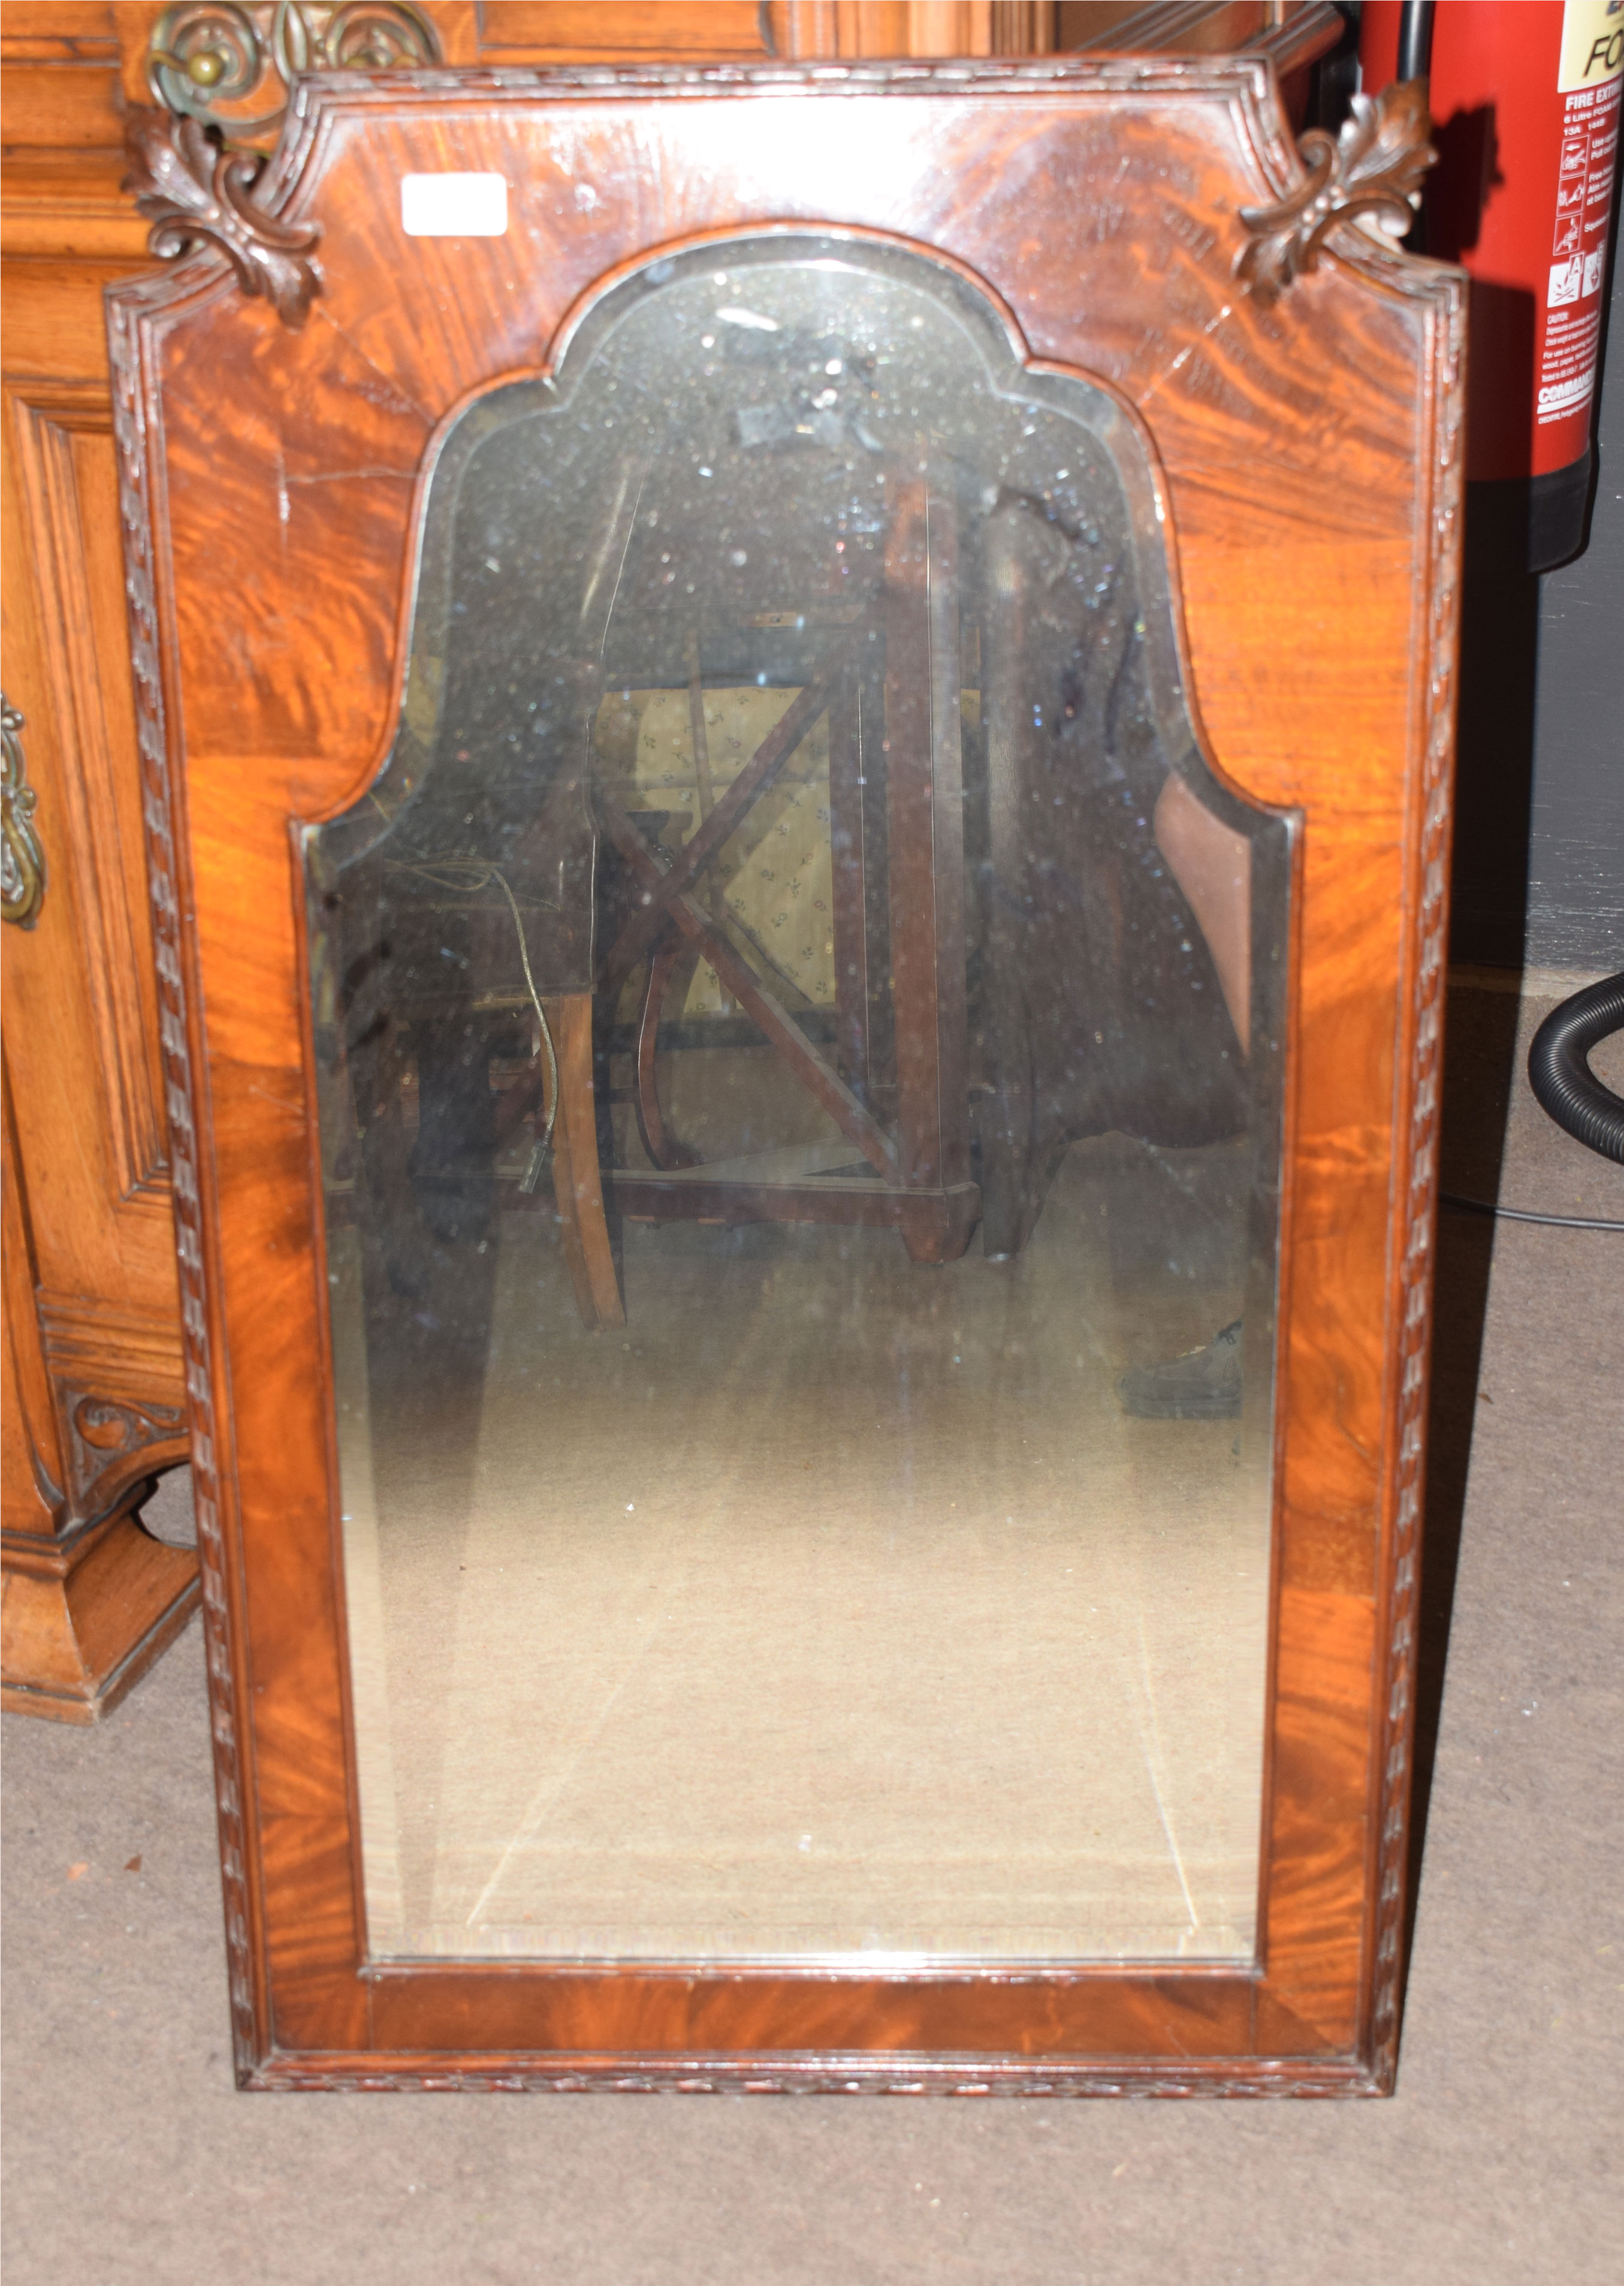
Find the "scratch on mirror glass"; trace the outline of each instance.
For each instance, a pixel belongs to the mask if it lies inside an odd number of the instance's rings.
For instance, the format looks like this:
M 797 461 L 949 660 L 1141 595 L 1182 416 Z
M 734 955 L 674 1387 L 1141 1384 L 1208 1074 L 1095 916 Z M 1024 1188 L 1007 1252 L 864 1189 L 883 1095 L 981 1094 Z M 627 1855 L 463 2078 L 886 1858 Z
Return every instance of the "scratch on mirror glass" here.
M 573 1750 L 543 1782 L 532 1796 L 493 1871 L 469 1913 L 464 1925 L 471 1928 L 480 1925 L 516 1855 L 535 1840 L 554 1805 L 568 1790 L 582 1761 L 595 1744 L 645 1657 L 650 1646 L 665 1626 L 670 1614 L 664 1614 L 643 1625 L 620 1676 L 599 1708 L 595 1718 L 576 1742 Z M 650 1564 L 635 1584 L 639 1588 L 654 1576 L 655 1567 Z
M 1139 1670 L 1148 1716 L 1148 1737 L 1136 1705 L 1132 1709 L 1157 1813 L 1177 1873 L 1189 1919 L 1186 1938 L 1197 1935 L 1202 1923 L 1186 1876 L 1182 1854 L 1163 1792 L 1162 1777 L 1163 1757 L 1142 1610 L 1138 1613 L 1137 1628 L 1139 1649 Z
M 581 609 L 583 621 L 589 613 L 613 549 L 614 535 L 619 529 L 627 493 L 632 479 L 632 469 L 629 464 L 623 468 L 611 512 L 604 524 L 602 544 L 590 572 Z M 626 550 L 623 545 L 620 560 L 623 567 Z M 638 495 L 641 499 L 642 485 L 640 481 Z M 632 521 L 635 520 L 635 506 Z

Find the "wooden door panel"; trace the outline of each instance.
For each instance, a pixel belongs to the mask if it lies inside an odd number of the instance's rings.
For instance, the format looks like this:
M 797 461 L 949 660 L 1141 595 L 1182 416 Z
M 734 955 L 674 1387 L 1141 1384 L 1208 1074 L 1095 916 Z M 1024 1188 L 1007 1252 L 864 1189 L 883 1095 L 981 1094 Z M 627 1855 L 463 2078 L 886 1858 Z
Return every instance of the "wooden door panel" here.
M 139 67 L 157 9 L 82 0 L 8 0 L 0 26 L 4 78 L 4 373 L 0 392 L 5 695 L 24 718 L 20 738 L 45 864 L 45 894 L 29 925 L 4 930 L 4 1578 L 0 1584 L 0 1702 L 8 1709 L 84 1724 L 107 1712 L 185 1624 L 198 1600 L 195 1558 L 143 1533 L 132 1513 L 154 1470 L 185 1457 L 184 1388 L 161 1076 L 102 290 L 146 264 L 146 225 L 123 194 L 122 59 L 134 39 Z
M 21 736 L 48 886 L 33 926 L 9 932 L 4 972 L 5 1052 L 14 1201 L 8 1211 L 8 1364 L 25 1401 L 8 1425 L 6 1537 L 45 1535 L 66 1549 L 86 1525 L 110 1516 L 154 1469 L 185 1456 L 185 1390 L 174 1265 L 170 1193 L 110 404 L 91 317 L 99 318 L 99 276 L 56 280 L 57 326 L 50 326 L 45 264 L 7 264 L 23 322 L 7 335 L 8 359 L 24 366 L 0 387 L 5 510 L 5 689 L 25 718 Z M 36 371 L 53 350 L 68 374 L 53 377 Z
M 35 386 L 13 402 L 17 463 L 36 579 L 43 642 L 40 661 L 63 751 L 59 785 L 66 861 L 85 892 L 80 915 L 83 978 L 96 1046 L 106 1148 L 105 1205 L 114 1217 L 142 1193 L 140 1221 L 168 1218 L 169 1186 L 153 962 L 128 646 L 110 408 L 103 392 Z
M 8 1063 L 29 1193 L 41 1298 L 91 1324 L 104 1304 L 154 1328 L 173 1323 L 177 1307 L 152 957 L 122 592 L 109 407 L 105 395 L 75 382 L 5 390 L 5 424 L 15 523 L 7 671 L 27 718 L 27 752 L 51 881 L 36 928 L 11 947 L 7 967 Z M 179 1383 L 178 1337 L 166 1381 Z M 108 1367 L 119 1367 L 118 1343 L 109 1344 Z
M 35 1316 L 35 1279 L 31 1234 L 13 1123 L 9 1080 L 0 1072 L 0 1086 L 4 1091 L 4 1244 L 3 1394 L 5 1435 L 1 1442 L 4 1523 L 7 1533 L 51 1533 L 62 1502 L 65 1474 L 53 1398 Z
M 185 1623 L 198 1598 L 195 1557 L 148 1538 L 130 1513 L 154 1470 L 185 1456 L 185 1399 L 153 962 L 100 288 L 130 265 L 6 262 L 7 372 L 0 399 L 4 512 L 4 686 L 25 719 L 20 735 L 46 870 L 45 895 L 31 926 L 5 932 L 4 1565 L 0 1614 L 4 1707 L 84 1724 L 106 1714 Z

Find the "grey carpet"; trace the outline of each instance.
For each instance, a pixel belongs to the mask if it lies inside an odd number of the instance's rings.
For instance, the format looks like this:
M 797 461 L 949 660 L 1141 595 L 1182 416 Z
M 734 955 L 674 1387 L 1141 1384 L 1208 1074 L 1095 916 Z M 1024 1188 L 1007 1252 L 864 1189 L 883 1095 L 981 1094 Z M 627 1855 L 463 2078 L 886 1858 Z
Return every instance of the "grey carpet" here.
M 1421 1734 L 1432 1762 L 1399 2093 L 1385 2105 L 1151 2105 L 739 2099 L 242 2098 L 232 2090 L 200 1641 L 194 1628 L 99 1733 L 7 1718 L 5 1731 L 5 2250 L 9 2286 L 463 2282 L 751 2282 L 1104 2286 L 1252 2282 L 1497 2286 L 1500 2281 L 1608 2286 L 1624 2272 L 1619 2042 L 1624 1971 L 1615 1787 L 1620 1725 L 1624 1237 L 1447 1217 L 1442 1240 Z M 1476 989 L 1455 995 L 1444 1181 L 1512 1204 L 1624 1218 L 1624 1175 L 1563 1139 L 1525 1097 L 1510 1046 L 1515 1000 Z M 185 1479 L 167 1489 L 156 1523 L 180 1528 Z M 1624 1040 L 1596 1059 L 1613 1086 L 1624 1089 Z

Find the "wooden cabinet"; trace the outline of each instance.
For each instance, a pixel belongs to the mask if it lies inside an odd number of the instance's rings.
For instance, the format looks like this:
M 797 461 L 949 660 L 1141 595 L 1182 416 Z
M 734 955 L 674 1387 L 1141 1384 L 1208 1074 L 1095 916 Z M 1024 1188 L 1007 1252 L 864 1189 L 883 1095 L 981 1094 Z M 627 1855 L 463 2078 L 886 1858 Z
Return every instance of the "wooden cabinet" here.
M 4 1704 L 67 1721 L 93 1722 L 178 1632 L 198 1595 L 193 1557 L 149 1539 L 132 1514 L 154 1473 L 186 1457 L 186 1391 L 176 1278 L 162 1072 L 103 308 L 105 288 L 149 264 L 146 225 L 121 189 L 128 108 L 160 98 L 206 115 L 257 148 L 274 142 L 288 65 L 361 69 L 423 61 L 493 67 L 589 62 L 1045 52 L 1058 47 L 1255 48 L 1295 78 L 1336 39 L 1341 20 L 1323 5 L 1052 5 L 1049 0 L 439 0 L 414 7 L 162 7 L 151 0 L 9 0 L 0 28 L 4 86 L 4 409 L 7 876 L 4 982 L 5 1355 L 4 1567 Z
M 104 287 L 146 265 L 145 228 L 118 192 L 122 168 L 117 9 L 13 7 L 4 16 L 4 686 L 8 705 L 7 918 L 25 909 L 4 939 L 4 1705 L 72 1721 L 94 1721 L 177 1633 L 197 1598 L 195 1559 L 145 1534 L 130 1514 L 156 1471 L 185 1457 L 185 1394 L 170 1210 L 170 1190 L 102 299 Z

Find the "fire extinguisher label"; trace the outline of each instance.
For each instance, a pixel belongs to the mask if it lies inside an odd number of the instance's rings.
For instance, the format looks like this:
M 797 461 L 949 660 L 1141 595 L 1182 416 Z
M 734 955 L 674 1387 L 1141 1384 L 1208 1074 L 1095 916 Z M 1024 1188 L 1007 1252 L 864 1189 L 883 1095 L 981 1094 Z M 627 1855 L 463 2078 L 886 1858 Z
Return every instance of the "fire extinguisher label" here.
M 1565 0 L 1558 82 L 1558 91 L 1566 94 L 1599 86 L 1624 73 L 1624 0 Z
M 1619 134 L 1620 78 L 1624 72 L 1624 0 L 1565 0 L 1557 85 L 1564 100 L 1563 133 L 1536 398 L 1536 429 L 1549 433 L 1554 425 L 1577 422 L 1573 453 L 1582 451 L 1601 337 L 1601 296 Z M 1536 453 L 1536 464 L 1565 465 L 1571 439 L 1552 439 Z

